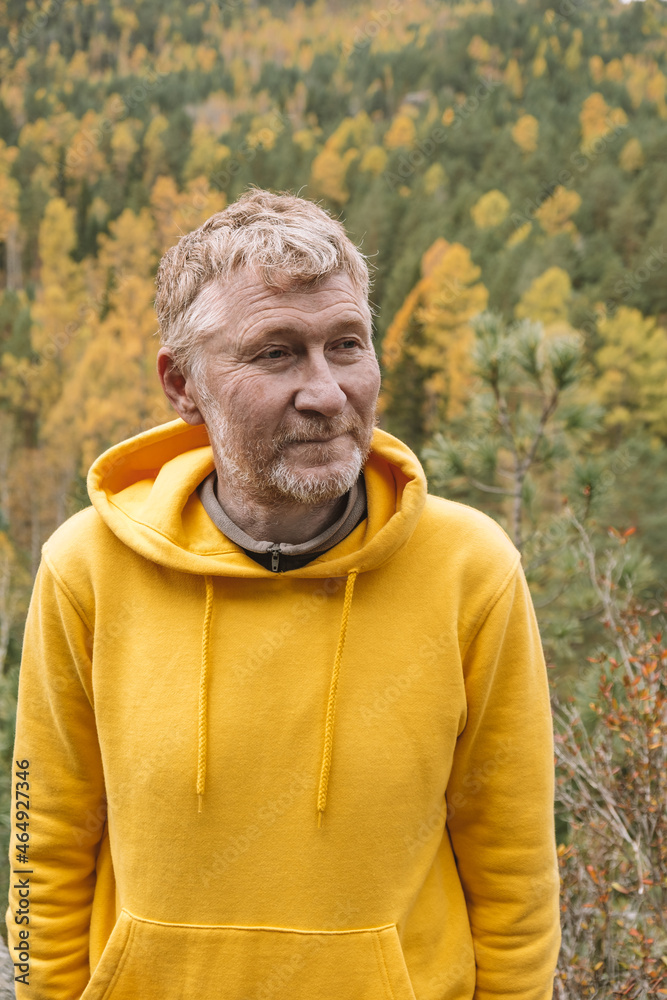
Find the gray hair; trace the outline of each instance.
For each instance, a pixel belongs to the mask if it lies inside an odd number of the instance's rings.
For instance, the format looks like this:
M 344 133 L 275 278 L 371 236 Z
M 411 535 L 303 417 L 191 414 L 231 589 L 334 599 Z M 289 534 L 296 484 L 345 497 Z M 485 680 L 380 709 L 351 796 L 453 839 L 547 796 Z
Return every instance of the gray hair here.
M 171 350 L 176 365 L 187 374 L 200 367 L 203 343 L 220 325 L 220 311 L 210 309 L 211 294 L 235 272 L 244 267 L 254 268 L 267 286 L 283 291 L 315 285 L 327 276 L 339 272 L 348 274 L 354 288 L 367 302 L 370 285 L 369 267 L 366 257 L 348 237 L 342 224 L 315 203 L 286 192 L 275 193 L 252 186 L 235 202 L 212 216 L 198 228 L 184 235 L 161 259 L 156 278 L 157 292 L 155 302 L 162 344 Z

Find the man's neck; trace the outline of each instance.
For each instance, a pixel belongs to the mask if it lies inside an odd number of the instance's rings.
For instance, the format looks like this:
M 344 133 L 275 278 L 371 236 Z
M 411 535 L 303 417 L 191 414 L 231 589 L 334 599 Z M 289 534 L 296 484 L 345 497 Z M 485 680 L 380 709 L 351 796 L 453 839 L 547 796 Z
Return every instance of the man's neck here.
M 314 538 L 331 526 L 343 514 L 347 501 L 347 494 L 318 505 L 303 504 L 297 501 L 286 501 L 278 506 L 274 503 L 264 504 L 253 499 L 242 498 L 222 483 L 222 476 L 217 477 L 216 494 L 219 504 L 230 519 L 252 538 L 257 540 L 300 544 Z

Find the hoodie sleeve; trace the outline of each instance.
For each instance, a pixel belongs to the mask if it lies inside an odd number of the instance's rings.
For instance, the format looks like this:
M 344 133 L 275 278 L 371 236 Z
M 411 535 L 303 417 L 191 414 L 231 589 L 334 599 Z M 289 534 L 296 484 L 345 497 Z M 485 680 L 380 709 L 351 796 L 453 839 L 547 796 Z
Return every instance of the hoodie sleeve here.
M 469 913 L 477 971 L 475 1000 L 551 1000 L 553 981 L 560 940 L 559 917 L 559 884 L 555 844 L 553 798 L 554 794 L 552 721 L 545 665 L 533 607 L 521 565 L 510 576 L 469 644 L 463 660 L 468 710 L 466 725 L 457 742 L 447 793 L 448 826 Z
M 95 881 L 96 860 L 105 820 L 103 776 L 92 701 L 91 666 L 92 637 L 89 624 L 44 557 L 38 572 L 28 614 L 20 674 L 12 784 L 12 802 L 22 775 L 30 788 L 19 787 L 29 798 L 17 798 L 22 814 L 28 813 L 27 827 L 17 819 L 17 808 L 12 809 L 10 847 L 10 889 L 7 919 L 9 951 L 15 964 L 19 956 L 28 960 L 15 966 L 17 1000 L 70 1000 L 81 995 L 89 979 L 89 929 Z M 18 849 L 28 844 L 25 855 Z

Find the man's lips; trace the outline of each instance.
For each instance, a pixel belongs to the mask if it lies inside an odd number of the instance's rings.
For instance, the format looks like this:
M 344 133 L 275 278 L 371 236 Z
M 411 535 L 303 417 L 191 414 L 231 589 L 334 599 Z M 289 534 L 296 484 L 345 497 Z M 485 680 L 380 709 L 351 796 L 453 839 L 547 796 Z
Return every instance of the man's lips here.
M 304 439 L 301 443 L 327 443 L 336 439 L 342 435 L 336 435 L 329 438 L 320 438 Z
M 350 432 L 342 432 L 342 433 L 334 435 L 330 437 L 322 438 L 315 438 L 301 439 L 297 441 L 288 442 L 291 444 L 316 444 L 329 443 L 343 436 Z

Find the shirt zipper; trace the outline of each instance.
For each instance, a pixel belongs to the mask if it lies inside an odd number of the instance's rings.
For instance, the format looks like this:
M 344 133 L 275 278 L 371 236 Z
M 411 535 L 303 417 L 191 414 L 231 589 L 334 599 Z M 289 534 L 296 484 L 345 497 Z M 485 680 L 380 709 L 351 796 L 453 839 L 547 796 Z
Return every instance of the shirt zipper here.
M 281 551 L 280 548 L 280 543 L 275 543 L 268 551 L 271 555 L 271 571 L 275 573 L 279 572 Z

